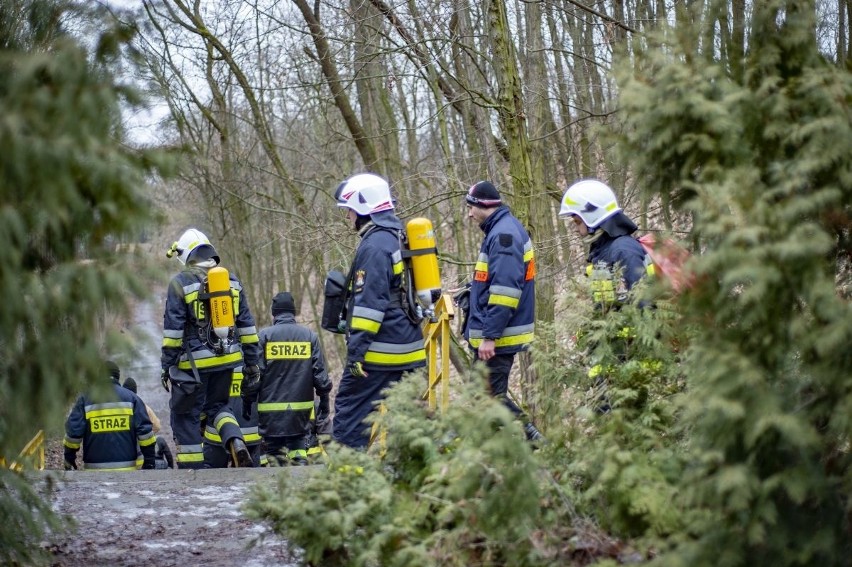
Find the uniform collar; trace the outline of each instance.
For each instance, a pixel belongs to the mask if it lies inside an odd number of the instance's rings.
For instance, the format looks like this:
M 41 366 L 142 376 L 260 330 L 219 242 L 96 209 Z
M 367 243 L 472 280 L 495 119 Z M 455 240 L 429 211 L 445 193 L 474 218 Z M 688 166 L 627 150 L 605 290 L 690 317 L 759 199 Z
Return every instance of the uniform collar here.
M 274 316 L 274 324 L 291 323 L 295 323 L 295 315 L 288 312 L 284 312 Z
M 360 228 L 359 232 L 359 236 L 363 239 L 370 230 L 375 226 L 372 221 L 371 219 L 370 221 L 368 221 Z
M 509 208 L 505 205 L 501 205 L 484 221 L 480 225 L 481 230 L 486 233 L 490 230 L 497 221 L 498 220 L 509 213 Z

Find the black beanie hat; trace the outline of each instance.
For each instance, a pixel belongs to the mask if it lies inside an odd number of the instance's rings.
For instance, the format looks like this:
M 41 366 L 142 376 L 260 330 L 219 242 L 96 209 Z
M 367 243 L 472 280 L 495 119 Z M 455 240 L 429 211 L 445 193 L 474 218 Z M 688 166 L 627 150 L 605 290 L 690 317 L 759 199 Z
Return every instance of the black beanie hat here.
M 271 312 L 273 316 L 287 312 L 294 314 L 296 313 L 295 304 L 294 300 L 290 292 L 280 292 L 273 297 Z
M 106 368 L 111 378 L 117 380 L 120 378 L 120 371 L 118 366 L 115 362 L 107 360 L 105 363 Z
M 490 181 L 482 180 L 471 186 L 466 197 L 466 201 L 468 204 L 482 208 L 489 208 L 498 206 L 502 204 L 501 196 L 495 186 Z
M 123 387 L 135 393 L 137 392 L 137 384 L 135 380 L 131 377 L 128 377 L 124 380 Z

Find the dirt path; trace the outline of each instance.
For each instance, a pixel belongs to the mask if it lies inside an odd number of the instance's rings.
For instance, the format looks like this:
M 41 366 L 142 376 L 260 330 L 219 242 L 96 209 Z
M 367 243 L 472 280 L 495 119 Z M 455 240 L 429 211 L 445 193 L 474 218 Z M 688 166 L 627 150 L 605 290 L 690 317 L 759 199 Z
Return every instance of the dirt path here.
M 49 475 L 59 481 L 51 500 L 56 511 L 73 517 L 77 525 L 76 533 L 56 536 L 44 544 L 53 556 L 52 567 L 129 566 L 192 567 L 199 564 L 209 567 L 256 567 L 298 565 L 297 561 L 285 541 L 271 533 L 266 527 L 248 520 L 240 510 L 253 483 L 275 483 L 277 474 L 286 474 L 305 479 L 316 467 L 278 469 L 238 469 L 143 471 L 104 473 L 75 471 L 30 473 L 36 482 L 44 483 Z

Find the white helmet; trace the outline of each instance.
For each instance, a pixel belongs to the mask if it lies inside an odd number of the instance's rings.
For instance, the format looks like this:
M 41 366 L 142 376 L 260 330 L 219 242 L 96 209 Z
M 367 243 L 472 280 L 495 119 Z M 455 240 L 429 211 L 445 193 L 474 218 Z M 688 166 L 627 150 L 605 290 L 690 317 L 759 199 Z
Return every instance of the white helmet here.
M 214 248 L 205 234 L 196 229 L 192 228 L 185 231 L 181 236 L 177 242 L 173 243 L 166 256 L 170 258 L 177 254 L 179 262 L 185 265 L 193 253 L 199 254 L 203 254 L 204 259 L 215 259 L 217 265 L 220 260 Z
M 341 183 L 336 192 L 337 206 L 351 209 L 360 215 L 366 216 L 371 214 L 394 209 L 394 205 L 391 196 L 388 182 L 383 178 L 374 174 L 366 173 L 352 176 Z
M 612 189 L 600 181 L 592 179 L 587 179 L 575 183 L 567 189 L 563 197 L 559 217 L 578 215 L 589 228 L 596 228 L 604 221 L 622 210 L 617 203 L 616 197 Z

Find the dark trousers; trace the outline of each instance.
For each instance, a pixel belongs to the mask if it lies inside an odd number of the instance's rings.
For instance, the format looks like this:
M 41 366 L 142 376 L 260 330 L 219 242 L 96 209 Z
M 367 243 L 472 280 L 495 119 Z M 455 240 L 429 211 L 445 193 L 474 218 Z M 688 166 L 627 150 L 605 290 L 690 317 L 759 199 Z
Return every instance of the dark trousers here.
M 194 401 L 191 408 L 187 411 L 178 413 L 172 408 L 170 412 L 170 422 L 177 451 L 175 458 L 179 469 L 200 469 L 204 466 L 203 445 L 203 438 L 200 423 L 200 418 L 205 400 L 205 389 L 199 388 L 196 392 Z M 173 387 L 172 396 L 176 396 Z
M 491 395 L 499 400 L 518 418 L 523 417 L 523 411 L 513 402 L 507 396 L 508 389 L 509 375 L 514 362 L 515 354 L 511 353 L 509 354 L 497 354 L 485 362 L 489 372 L 488 378 L 489 388 Z M 474 355 L 478 361 L 477 352 L 474 350 Z
M 204 464 L 204 468 L 227 468 L 232 462 L 230 452 L 221 445 L 213 444 L 205 442 L 203 448 Z M 259 443 L 254 445 L 248 445 L 247 447 L 251 455 L 254 466 L 259 468 L 261 460 L 261 446 Z
M 298 435 L 294 436 L 274 436 L 264 437 L 264 449 L 270 461 L 274 460 L 278 465 L 299 464 L 307 464 L 307 435 Z
M 178 449 L 178 468 L 207 468 L 214 467 L 215 463 L 208 461 L 202 449 L 203 435 L 201 424 L 202 419 L 207 424 L 216 424 L 224 446 L 234 437 L 242 437 L 239 426 L 235 421 L 228 419 L 217 419 L 222 410 L 226 410 L 229 399 L 233 370 L 229 368 L 224 370 L 198 371 L 203 386 L 197 390 L 195 402 L 189 411 L 182 413 L 171 412 L 170 419 L 175 443 Z
M 362 421 L 375 409 L 375 403 L 384 398 L 382 391 L 401 379 L 403 371 L 387 371 L 369 370 L 367 378 L 359 378 L 352 376 L 347 367 L 342 376 L 335 399 L 335 412 L 333 424 L 333 439 L 341 444 L 356 448 L 364 448 L 368 445 L 370 433 L 369 426 Z

